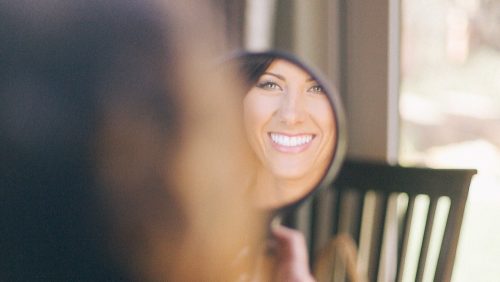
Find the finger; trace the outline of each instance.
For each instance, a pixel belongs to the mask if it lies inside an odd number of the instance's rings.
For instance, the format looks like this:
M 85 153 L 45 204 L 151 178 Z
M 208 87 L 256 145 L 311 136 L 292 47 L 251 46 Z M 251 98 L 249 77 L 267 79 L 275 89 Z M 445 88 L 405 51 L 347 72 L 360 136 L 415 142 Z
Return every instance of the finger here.
M 271 231 L 275 238 L 276 242 L 279 246 L 279 252 L 281 256 L 287 258 L 301 261 L 307 261 L 308 258 L 307 253 L 306 242 L 304 237 L 302 233 L 296 230 L 284 226 L 278 225 L 280 226 L 273 226 Z

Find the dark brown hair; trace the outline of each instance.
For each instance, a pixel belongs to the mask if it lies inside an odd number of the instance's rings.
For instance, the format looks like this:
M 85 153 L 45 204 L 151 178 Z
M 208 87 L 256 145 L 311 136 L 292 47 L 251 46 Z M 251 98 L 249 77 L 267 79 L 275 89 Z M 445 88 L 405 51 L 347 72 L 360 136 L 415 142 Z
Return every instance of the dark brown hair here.
M 248 53 L 244 53 L 237 57 L 237 64 L 243 77 L 246 84 L 250 87 L 256 84 L 261 75 L 266 71 L 276 58 L 276 57 L 272 55 L 268 55 Z

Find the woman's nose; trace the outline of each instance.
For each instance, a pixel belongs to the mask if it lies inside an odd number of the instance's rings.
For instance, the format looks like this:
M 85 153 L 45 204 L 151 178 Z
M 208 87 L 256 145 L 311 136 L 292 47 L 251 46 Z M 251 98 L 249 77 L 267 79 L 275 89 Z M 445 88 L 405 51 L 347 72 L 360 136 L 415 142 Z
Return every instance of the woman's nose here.
M 287 93 L 282 97 L 282 101 L 280 107 L 280 118 L 282 122 L 288 125 L 292 125 L 303 122 L 306 114 L 304 108 L 304 102 L 299 92 L 295 91 L 287 91 Z

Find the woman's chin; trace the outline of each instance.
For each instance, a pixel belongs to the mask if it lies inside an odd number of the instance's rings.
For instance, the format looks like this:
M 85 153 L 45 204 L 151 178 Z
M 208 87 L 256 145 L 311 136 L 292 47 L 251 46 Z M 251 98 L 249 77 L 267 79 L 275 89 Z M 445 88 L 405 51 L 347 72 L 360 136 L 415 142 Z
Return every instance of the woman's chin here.
M 280 184 L 287 188 L 286 185 L 293 187 L 307 185 L 313 185 L 319 180 L 320 176 L 317 175 L 308 171 L 290 168 L 286 168 L 284 169 L 274 170 L 273 173 L 276 183 Z M 309 187 L 303 187 L 306 188 L 311 188 Z

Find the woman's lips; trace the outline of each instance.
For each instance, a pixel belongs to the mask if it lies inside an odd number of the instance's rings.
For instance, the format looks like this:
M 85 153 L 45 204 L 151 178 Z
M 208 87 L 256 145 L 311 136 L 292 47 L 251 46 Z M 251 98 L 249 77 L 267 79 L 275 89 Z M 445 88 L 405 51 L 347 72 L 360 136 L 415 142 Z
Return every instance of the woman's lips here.
M 315 137 L 315 135 L 311 134 L 298 134 L 292 135 L 280 133 L 270 132 L 268 134 L 271 140 L 272 147 L 281 152 L 288 153 L 299 153 L 305 151 L 309 146 Z

